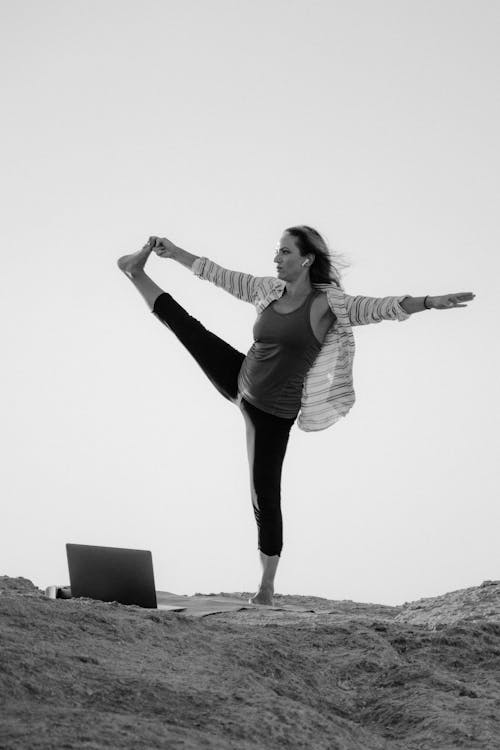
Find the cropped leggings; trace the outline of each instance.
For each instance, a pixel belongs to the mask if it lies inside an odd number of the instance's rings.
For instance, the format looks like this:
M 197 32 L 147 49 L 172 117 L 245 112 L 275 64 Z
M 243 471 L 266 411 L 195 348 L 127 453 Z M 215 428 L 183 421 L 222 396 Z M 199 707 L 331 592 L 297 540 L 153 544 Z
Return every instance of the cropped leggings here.
M 245 356 L 206 328 L 175 301 L 171 295 L 164 292 L 155 299 L 152 313 L 173 332 L 200 366 L 217 390 L 227 399 L 239 407 L 245 420 L 247 448 L 250 473 L 250 486 L 253 509 L 258 531 L 258 549 L 269 556 L 280 555 L 283 544 L 281 501 L 281 473 L 291 428 L 296 418 L 281 418 L 262 411 L 238 396 L 237 384 L 239 372 Z

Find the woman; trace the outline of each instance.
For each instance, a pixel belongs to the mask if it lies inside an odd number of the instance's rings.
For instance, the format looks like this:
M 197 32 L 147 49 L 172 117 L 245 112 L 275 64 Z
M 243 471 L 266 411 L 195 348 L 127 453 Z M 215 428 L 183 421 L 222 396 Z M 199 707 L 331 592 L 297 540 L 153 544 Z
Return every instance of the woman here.
M 275 576 L 282 549 L 281 472 L 291 428 L 297 418 L 298 428 L 307 431 L 325 429 L 347 414 L 355 400 L 352 378 L 354 343 L 351 326 L 390 320 L 405 320 L 413 313 L 427 309 L 445 309 L 463 306 L 476 296 L 469 292 L 422 298 L 408 296 L 377 298 L 345 295 L 331 252 L 321 236 L 314 228 L 303 225 L 288 228 L 283 233 L 274 260 L 277 265 L 277 277 L 257 277 L 223 268 L 206 258 L 191 254 L 165 238 L 151 237 L 141 251 L 119 258 L 118 266 L 130 278 L 156 317 L 168 327 L 188 350 L 220 393 L 239 408 L 245 420 L 252 503 L 258 530 L 258 546 L 263 575 L 258 592 L 248 602 L 272 607 Z M 153 250 L 158 256 L 174 259 L 193 271 L 198 277 L 210 281 L 240 299 L 254 304 L 258 314 L 254 329 L 254 342 L 246 356 L 206 329 L 144 273 L 145 262 Z

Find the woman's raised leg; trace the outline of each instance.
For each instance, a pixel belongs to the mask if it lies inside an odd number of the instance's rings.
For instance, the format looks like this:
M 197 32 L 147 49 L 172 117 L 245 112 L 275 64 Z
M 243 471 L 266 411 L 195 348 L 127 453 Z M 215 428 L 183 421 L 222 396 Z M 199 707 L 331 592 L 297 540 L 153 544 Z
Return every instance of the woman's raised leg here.
M 144 271 L 144 266 L 154 247 L 149 241 L 139 252 L 123 256 L 118 261 L 118 265 L 136 287 L 146 302 L 151 312 L 172 331 L 197 362 L 217 390 L 227 399 L 238 404 L 238 375 L 245 356 L 206 328 L 177 303 L 173 297 L 158 286 Z

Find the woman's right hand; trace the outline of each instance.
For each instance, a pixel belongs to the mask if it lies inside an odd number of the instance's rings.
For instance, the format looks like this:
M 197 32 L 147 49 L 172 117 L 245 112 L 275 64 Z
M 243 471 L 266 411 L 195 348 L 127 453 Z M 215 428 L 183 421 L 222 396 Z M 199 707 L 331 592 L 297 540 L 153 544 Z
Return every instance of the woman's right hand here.
M 166 238 L 154 236 L 149 237 L 149 242 L 152 246 L 155 253 L 160 257 L 172 258 L 175 254 L 175 251 L 178 249 L 176 245 Z

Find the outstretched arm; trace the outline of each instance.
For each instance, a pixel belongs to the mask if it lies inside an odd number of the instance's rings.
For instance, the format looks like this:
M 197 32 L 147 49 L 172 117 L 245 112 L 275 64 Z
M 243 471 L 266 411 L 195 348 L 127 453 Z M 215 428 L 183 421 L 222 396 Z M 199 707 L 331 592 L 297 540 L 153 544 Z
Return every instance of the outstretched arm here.
M 211 282 L 241 300 L 255 304 L 258 298 L 269 290 L 276 281 L 275 277 L 258 277 L 244 273 L 227 269 L 202 256 L 196 256 L 175 245 L 165 238 L 151 237 L 154 251 L 161 257 L 169 257 L 179 262 L 188 268 L 200 278 Z
M 450 309 L 456 307 L 466 307 L 465 302 L 474 300 L 475 294 L 471 292 L 465 293 L 455 293 L 439 296 L 414 297 L 408 296 L 403 299 L 400 303 L 401 307 L 409 314 L 429 309 Z
M 448 309 L 452 307 L 465 307 L 464 302 L 472 300 L 475 295 L 470 292 L 465 293 L 458 293 L 439 296 L 414 297 L 407 295 L 396 297 L 385 297 L 381 298 L 369 297 L 359 295 L 355 296 L 348 295 L 344 297 L 347 312 L 351 325 L 362 325 L 378 323 L 384 320 L 405 320 L 413 313 L 422 311 L 426 309 Z

